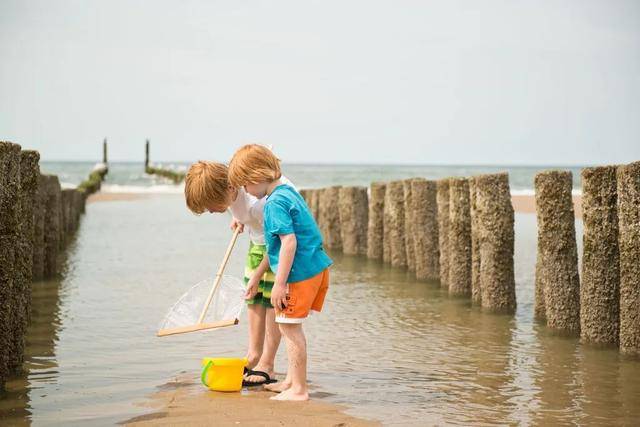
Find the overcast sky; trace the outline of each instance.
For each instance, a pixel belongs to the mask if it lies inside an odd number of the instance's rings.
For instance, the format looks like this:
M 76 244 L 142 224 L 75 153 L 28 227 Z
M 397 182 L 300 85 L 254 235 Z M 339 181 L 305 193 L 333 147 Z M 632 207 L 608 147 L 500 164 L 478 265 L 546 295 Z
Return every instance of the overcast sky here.
M 373 0 L 209 1 L 52 1 L 0 0 L 0 138 L 40 150 L 44 160 L 97 160 L 103 136 L 109 139 L 112 160 L 142 160 L 145 137 L 152 141 L 152 160 L 228 159 L 238 146 L 251 141 L 272 144 L 282 159 L 289 162 L 320 163 L 538 164 L 568 165 L 640 161 L 640 1 L 578 0 L 433 1 Z

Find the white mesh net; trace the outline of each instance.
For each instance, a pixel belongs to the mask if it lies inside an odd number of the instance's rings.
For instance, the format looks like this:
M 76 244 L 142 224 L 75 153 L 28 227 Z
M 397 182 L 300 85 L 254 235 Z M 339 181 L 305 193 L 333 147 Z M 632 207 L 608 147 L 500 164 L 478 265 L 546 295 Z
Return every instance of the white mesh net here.
M 197 324 L 202 310 L 214 283 L 215 278 L 208 278 L 196 284 L 184 294 L 169 310 L 161 324 L 159 329 L 169 329 L 193 325 Z M 232 276 L 223 275 L 202 323 L 207 323 L 226 320 L 239 319 L 244 303 L 245 286 L 241 280 Z

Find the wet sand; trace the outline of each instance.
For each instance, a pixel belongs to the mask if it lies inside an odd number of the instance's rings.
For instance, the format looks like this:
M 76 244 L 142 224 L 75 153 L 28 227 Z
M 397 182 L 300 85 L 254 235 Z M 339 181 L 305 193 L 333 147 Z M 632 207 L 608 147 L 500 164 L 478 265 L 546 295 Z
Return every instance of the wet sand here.
M 512 195 L 512 202 L 515 212 L 522 213 L 531 213 L 535 214 L 535 196 L 531 195 Z M 573 195 L 573 200 L 575 216 L 578 220 L 582 218 L 582 207 L 581 196 L 577 195 Z
M 255 425 L 268 426 L 297 426 L 301 425 L 314 427 L 325 426 L 376 426 L 381 424 L 375 422 L 352 417 L 343 413 L 341 407 L 312 400 L 307 402 L 276 402 L 269 400 L 273 393 L 262 391 L 244 391 L 237 393 L 226 393 L 209 391 L 190 377 L 183 376 L 161 387 L 160 391 L 152 396 L 149 401 L 142 404 L 142 406 L 156 411 L 127 420 L 123 424 L 131 426 L 154 425 L 178 425 L 185 426 L 209 424 L 220 426 Z
M 148 197 L 148 194 L 134 193 L 112 193 L 98 192 L 91 195 L 87 198 L 87 203 L 101 202 L 118 201 L 125 201 L 136 200 Z

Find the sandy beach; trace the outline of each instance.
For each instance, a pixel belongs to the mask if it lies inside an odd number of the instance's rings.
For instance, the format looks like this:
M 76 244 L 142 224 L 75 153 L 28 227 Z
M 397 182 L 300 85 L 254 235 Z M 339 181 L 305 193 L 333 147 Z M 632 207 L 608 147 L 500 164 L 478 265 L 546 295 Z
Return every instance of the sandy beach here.
M 371 421 L 352 417 L 343 413 L 342 407 L 313 400 L 306 402 L 274 402 L 268 399 L 275 394 L 263 391 L 254 391 L 238 393 L 226 393 L 210 391 L 191 378 L 184 376 L 166 384 L 142 406 L 155 411 L 124 421 L 125 425 L 133 426 L 152 425 L 172 425 L 191 426 L 207 424 L 221 426 L 253 425 L 268 426 L 297 426 L 301 425 L 313 427 L 328 426 L 375 426 L 381 424 Z
M 114 193 L 98 192 L 91 195 L 87 198 L 87 203 L 102 202 L 117 201 L 121 201 L 136 200 L 148 197 L 148 194 L 136 193 Z

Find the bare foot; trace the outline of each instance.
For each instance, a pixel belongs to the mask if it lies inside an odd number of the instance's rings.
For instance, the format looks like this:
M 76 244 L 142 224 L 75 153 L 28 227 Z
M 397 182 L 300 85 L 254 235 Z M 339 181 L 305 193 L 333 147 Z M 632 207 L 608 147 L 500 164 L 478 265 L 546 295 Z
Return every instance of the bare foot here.
M 309 400 L 308 392 L 304 391 L 305 392 L 297 392 L 290 388 L 281 393 L 270 398 L 271 400 L 286 401 L 304 401 Z
M 264 376 L 260 375 L 246 375 L 244 379 L 246 382 L 253 383 L 261 383 L 265 382 L 266 378 Z M 275 372 L 271 369 L 264 369 L 262 368 L 258 365 L 250 370 L 263 372 L 265 373 L 272 379 L 274 378 L 275 374 Z M 265 385 L 267 385 L 266 382 Z
M 283 381 L 283 382 L 268 384 L 269 385 L 264 385 L 264 389 L 268 391 L 279 393 L 283 392 L 287 390 L 291 387 L 291 383 Z

